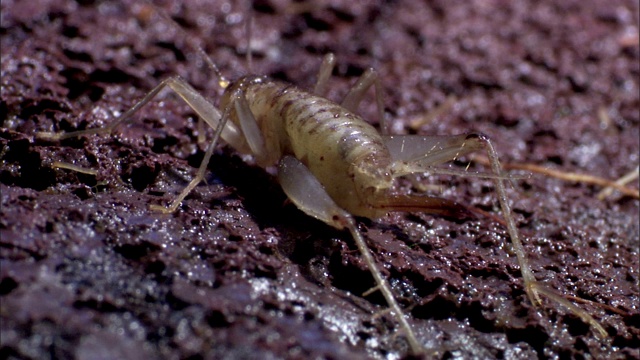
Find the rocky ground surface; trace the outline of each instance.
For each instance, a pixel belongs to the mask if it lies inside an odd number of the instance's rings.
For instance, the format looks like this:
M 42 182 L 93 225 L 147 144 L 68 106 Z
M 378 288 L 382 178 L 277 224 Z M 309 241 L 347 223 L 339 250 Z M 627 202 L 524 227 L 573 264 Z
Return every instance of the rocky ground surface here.
M 0 352 L 3 358 L 152 359 L 402 358 L 409 352 L 379 293 L 361 295 L 374 284 L 349 235 L 304 215 L 286 200 L 274 177 L 227 147 L 219 146 L 210 164 L 206 184 L 197 187 L 174 214 L 166 215 L 149 210 L 149 204 L 167 204 L 192 177 L 205 152 L 194 112 L 175 96 L 167 95 L 145 107 L 130 126 L 120 127 L 113 136 L 89 136 L 55 142 L 34 139 L 35 132 L 91 128 L 110 122 L 163 79 L 178 74 L 217 103 L 221 90 L 192 45 L 200 44 L 231 80 L 247 73 L 246 3 L 197 0 L 183 6 L 159 4 L 184 31 L 158 16 L 146 2 L 3 1 L 1 10 L 0 255 Z M 446 134 L 481 132 L 491 136 L 504 163 L 532 163 L 564 172 L 578 172 L 615 180 L 639 165 L 639 84 L 638 3 L 634 1 L 564 1 L 380 2 L 328 1 L 319 3 L 260 0 L 253 4 L 252 70 L 311 89 L 323 54 L 333 51 L 338 61 L 327 97 L 340 100 L 356 77 L 371 66 L 380 73 L 386 113 L 395 133 Z M 615 192 L 599 201 L 600 187 L 535 174 L 517 179 L 508 191 L 536 278 L 563 294 L 596 302 L 578 304 L 602 323 L 610 336 L 602 341 L 577 317 L 547 300 L 538 310 L 527 299 L 505 229 L 489 216 L 463 221 L 421 214 L 394 213 L 376 221 L 359 219 L 360 227 L 430 358 L 639 358 L 639 199 Z M 399 192 L 441 184 L 437 194 L 498 215 L 492 182 L 486 179 L 440 176 L 399 182 Z M 378 124 L 373 94 L 362 105 L 360 114 Z M 95 175 L 55 167 L 57 161 L 96 171 Z M 427 116 L 455 97 L 435 120 Z M 452 166 L 463 170 L 469 159 L 461 159 Z M 488 171 L 474 161 L 469 171 Z

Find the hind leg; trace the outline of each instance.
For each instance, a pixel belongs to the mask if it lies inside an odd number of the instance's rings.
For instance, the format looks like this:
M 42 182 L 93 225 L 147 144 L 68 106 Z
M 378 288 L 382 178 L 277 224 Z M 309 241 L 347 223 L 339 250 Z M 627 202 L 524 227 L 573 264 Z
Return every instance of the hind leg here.
M 601 325 L 590 315 L 582 309 L 574 305 L 559 294 L 545 286 L 536 280 L 531 269 L 515 223 L 505 190 L 504 180 L 497 154 L 490 140 L 483 134 L 469 134 L 454 136 L 421 136 L 415 135 L 383 137 L 394 161 L 391 172 L 396 177 L 419 172 L 439 172 L 434 166 L 453 160 L 460 156 L 481 150 L 485 151 L 489 159 L 493 174 L 487 177 L 492 178 L 496 188 L 498 200 L 513 247 L 516 254 L 522 275 L 526 292 L 533 305 L 539 305 L 541 294 L 566 307 L 572 312 L 594 328 L 602 337 L 606 337 L 607 333 Z M 388 211 L 405 211 L 409 209 L 417 211 L 434 212 L 430 210 L 434 203 L 433 198 L 408 194 L 404 199 L 382 196 L 376 199 L 377 206 Z M 421 199 L 430 199 L 425 201 L 424 210 L 420 208 Z

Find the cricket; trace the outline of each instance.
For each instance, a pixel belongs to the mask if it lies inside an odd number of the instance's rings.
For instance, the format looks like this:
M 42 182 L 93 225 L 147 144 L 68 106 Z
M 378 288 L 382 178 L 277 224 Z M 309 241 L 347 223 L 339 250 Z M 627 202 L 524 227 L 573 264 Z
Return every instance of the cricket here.
M 480 133 L 470 133 L 454 136 L 389 134 L 384 117 L 384 108 L 379 77 L 374 69 L 366 69 L 339 104 L 324 98 L 337 58 L 332 54 L 325 55 L 320 65 L 314 89 L 310 91 L 261 75 L 247 75 L 231 81 L 223 75 L 216 64 L 198 44 L 190 43 L 217 79 L 217 83 L 225 92 L 218 102 L 200 93 L 185 80 L 175 75 L 161 82 L 131 108 L 105 127 L 67 132 L 38 132 L 35 137 L 49 141 L 92 135 L 109 136 L 166 88 L 172 89 L 211 129 L 213 134 L 196 174 L 187 186 L 167 205 L 150 204 L 150 211 L 169 213 L 177 211 L 182 201 L 204 180 L 214 150 L 223 142 L 240 154 L 251 155 L 260 167 L 276 169 L 278 181 L 287 197 L 304 213 L 332 227 L 349 233 L 376 284 L 373 290 L 381 292 L 396 323 L 414 355 L 425 354 L 425 347 L 409 323 L 406 309 L 402 308 L 374 258 L 358 225 L 358 217 L 365 217 L 374 220 L 390 212 L 417 212 L 454 217 L 466 216 L 468 208 L 452 200 L 425 194 L 399 194 L 394 190 L 397 179 L 411 174 L 448 173 L 438 166 L 474 152 L 483 152 L 489 160 L 491 173 L 474 175 L 492 179 L 502 218 L 519 264 L 524 290 L 533 305 L 540 306 L 542 296 L 556 305 L 564 307 L 587 323 L 599 337 L 607 337 L 607 332 L 590 314 L 538 280 L 530 267 L 505 189 L 505 182 L 511 178 L 503 172 L 498 155 L 489 137 Z M 356 113 L 360 103 L 370 90 L 374 90 L 381 129 L 377 129 Z M 180 26 L 160 9 L 154 6 L 161 18 L 175 26 Z M 247 31 L 249 42 L 252 31 Z

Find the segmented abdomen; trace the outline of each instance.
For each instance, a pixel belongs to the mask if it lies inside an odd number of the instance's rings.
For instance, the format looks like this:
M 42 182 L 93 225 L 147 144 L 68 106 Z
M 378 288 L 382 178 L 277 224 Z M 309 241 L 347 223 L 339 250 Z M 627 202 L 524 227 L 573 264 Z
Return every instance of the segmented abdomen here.
M 355 214 L 360 213 L 359 209 L 364 205 L 365 199 L 360 199 L 353 179 L 355 170 L 366 158 L 389 159 L 388 152 L 379 133 L 373 127 L 358 116 L 339 105 L 321 97 L 303 91 L 291 85 L 271 81 L 252 85 L 246 92 L 253 113 L 260 125 L 269 149 L 278 153 L 277 159 L 286 154 L 293 155 L 305 164 L 323 185 L 331 197 L 344 209 Z

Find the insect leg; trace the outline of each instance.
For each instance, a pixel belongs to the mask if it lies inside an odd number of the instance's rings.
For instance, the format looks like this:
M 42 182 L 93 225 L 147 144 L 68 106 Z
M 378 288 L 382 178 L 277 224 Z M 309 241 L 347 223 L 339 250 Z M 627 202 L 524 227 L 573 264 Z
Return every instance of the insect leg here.
M 190 182 L 172 202 L 169 206 L 155 205 L 153 204 L 149 206 L 151 210 L 159 211 L 165 213 L 170 213 L 174 212 L 187 195 L 204 179 L 205 172 L 213 152 L 224 130 L 228 124 L 229 115 L 230 111 L 230 107 L 227 107 L 215 129 L 214 137 L 207 148 L 205 155 L 199 167 L 196 175 Z
M 380 272 L 365 242 L 357 228 L 353 217 L 334 202 L 317 179 L 303 163 L 291 156 L 284 156 L 278 166 L 278 179 L 284 191 L 292 202 L 305 213 L 339 229 L 347 228 L 351 233 L 358 248 L 376 282 L 378 288 L 382 293 L 388 304 L 406 335 L 413 353 L 418 354 L 423 352 L 423 347 L 419 342 L 394 297 L 387 282 Z
M 169 87 L 193 109 L 199 116 L 203 120 L 215 130 L 215 135 L 207 150 L 203 161 L 196 176 L 189 184 L 168 207 L 152 205 L 152 209 L 168 213 L 175 211 L 180 203 L 197 184 L 204 179 L 204 173 L 209 160 L 220 137 L 236 149 L 244 149 L 246 144 L 241 131 L 234 124 L 227 121 L 229 110 L 225 110 L 225 116 L 221 115 L 219 110 L 192 87 L 179 77 L 171 77 L 161 82 L 131 108 L 114 121 L 105 127 L 68 132 L 56 133 L 40 132 L 35 135 L 39 138 L 53 140 L 60 140 L 84 135 L 97 134 L 111 134 L 117 126 L 128 120 L 159 93 L 164 87 Z
M 384 114 L 384 108 L 382 96 L 382 90 L 378 74 L 373 68 L 369 68 L 364 72 L 352 87 L 343 100 L 341 104 L 342 106 L 352 112 L 356 113 L 358 106 L 369 88 L 374 84 L 376 103 L 381 131 L 384 135 L 388 133 L 388 126 L 385 121 Z
M 168 86 L 177 94 L 206 122 L 213 128 L 216 128 L 221 117 L 220 112 L 191 86 L 182 79 L 178 77 L 171 77 L 164 80 L 154 88 L 132 107 L 114 121 L 105 127 L 67 132 L 52 133 L 50 132 L 40 132 L 36 133 L 36 138 L 51 140 L 61 140 L 85 135 L 98 134 L 111 134 L 117 126 L 128 120 L 144 106 L 149 102 L 163 89 Z M 232 145 L 242 142 L 242 137 L 240 131 L 233 124 L 230 124 L 222 130 L 221 137 L 227 142 Z
M 398 176 L 416 172 L 425 171 L 425 167 L 433 166 L 454 160 L 458 157 L 465 154 L 482 149 L 482 145 L 474 141 L 466 141 L 469 135 L 463 134 L 462 135 L 444 136 L 400 135 L 383 136 L 385 145 L 389 151 L 394 162 L 394 173 Z
M 336 60 L 334 54 L 329 53 L 324 56 L 318 75 L 318 79 L 314 88 L 313 93 L 319 96 L 324 96 L 326 90 L 326 86 L 329 78 L 335 66 Z
M 257 163 L 263 166 L 267 165 L 268 156 L 265 141 L 257 122 L 252 112 L 246 99 L 245 94 L 242 90 L 237 90 L 232 96 L 231 104 L 233 105 L 237 115 L 244 138 L 250 149 Z
M 373 85 L 375 86 L 375 92 L 378 114 L 381 128 L 383 133 L 387 133 L 387 128 L 384 117 L 384 108 L 382 98 L 382 91 L 380 82 L 377 73 L 373 68 L 369 68 L 364 72 L 352 87 L 349 92 L 345 97 L 341 105 L 348 110 L 352 112 L 356 112 L 358 106 L 368 89 Z M 319 96 L 324 96 L 327 83 L 336 62 L 334 54 L 330 53 L 324 56 L 319 72 L 318 77 L 313 93 Z
M 540 305 L 540 294 L 544 295 L 567 308 L 597 330 L 602 337 L 606 337 L 607 333 L 598 322 L 585 311 L 574 305 L 559 294 L 538 282 L 535 278 L 528 262 L 526 254 L 518 233 L 507 198 L 500 165 L 497 154 L 490 140 L 485 135 L 477 134 L 438 137 L 428 136 L 384 136 L 385 143 L 393 158 L 392 172 L 395 177 L 418 172 L 429 172 L 434 166 L 472 152 L 483 149 L 487 152 L 494 175 L 493 180 L 498 194 L 498 198 L 508 232 L 516 254 L 524 282 L 525 290 L 529 298 L 534 305 Z M 379 206 L 390 211 L 406 211 L 406 208 L 418 203 L 421 197 L 408 195 L 406 199 L 397 198 L 386 199 L 382 197 L 373 200 L 379 202 Z

